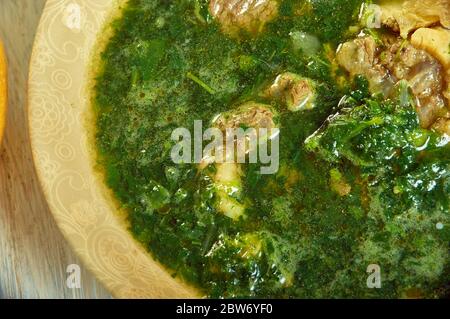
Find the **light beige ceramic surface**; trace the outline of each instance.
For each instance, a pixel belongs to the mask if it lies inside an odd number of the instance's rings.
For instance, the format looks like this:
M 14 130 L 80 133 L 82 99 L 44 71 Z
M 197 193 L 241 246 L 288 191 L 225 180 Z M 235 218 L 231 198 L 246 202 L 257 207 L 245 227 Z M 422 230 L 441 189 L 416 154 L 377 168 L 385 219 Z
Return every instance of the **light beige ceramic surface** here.
M 124 221 L 120 219 L 115 207 L 93 166 L 89 131 L 86 127 L 86 117 L 89 113 L 89 102 L 88 85 L 91 72 L 91 60 L 98 36 L 103 33 L 105 25 L 119 6 L 118 0 L 48 0 L 41 21 L 37 34 L 30 67 L 29 92 L 29 115 L 30 131 L 35 165 L 50 208 L 61 230 L 74 249 L 82 258 L 86 264 L 116 297 L 129 298 L 139 297 L 158 298 L 177 298 L 194 296 L 194 290 L 176 281 L 160 265 L 156 263 L 132 237 L 127 230 Z

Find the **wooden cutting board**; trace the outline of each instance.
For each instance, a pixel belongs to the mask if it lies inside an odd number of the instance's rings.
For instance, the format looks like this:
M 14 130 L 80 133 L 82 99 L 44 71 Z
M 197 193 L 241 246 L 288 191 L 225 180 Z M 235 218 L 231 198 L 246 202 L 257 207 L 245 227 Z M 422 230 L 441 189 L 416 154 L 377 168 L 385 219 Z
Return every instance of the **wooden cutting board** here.
M 0 37 L 0 143 L 2 140 L 3 135 L 5 120 L 6 112 L 7 104 L 6 106 L 7 100 L 7 74 L 6 67 L 7 69 L 6 59 L 3 47 L 3 45 Z
M 0 37 L 3 41 L 7 53 L 9 78 L 9 107 L 4 138 L 0 153 L 0 298 L 110 298 L 109 294 L 83 266 L 81 262 L 74 254 L 60 233 L 49 211 L 34 170 L 28 133 L 27 118 L 27 95 L 26 91 L 29 61 L 35 32 L 44 5 L 46 0 L 0 0 Z M 67 267 L 72 264 L 81 266 L 81 289 L 71 289 L 67 287 Z

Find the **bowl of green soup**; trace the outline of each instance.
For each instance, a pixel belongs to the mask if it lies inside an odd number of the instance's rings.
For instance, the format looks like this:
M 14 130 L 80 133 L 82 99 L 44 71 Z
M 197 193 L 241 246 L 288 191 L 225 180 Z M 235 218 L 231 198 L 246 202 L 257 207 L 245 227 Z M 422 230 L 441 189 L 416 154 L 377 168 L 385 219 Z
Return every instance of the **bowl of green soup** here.
M 443 298 L 449 296 L 450 182 L 450 8 L 447 1 L 279 0 L 142 0 L 81 2 L 48 0 L 38 31 L 30 69 L 29 104 L 30 131 L 35 165 L 52 213 L 68 241 L 86 264 L 116 297 L 128 298 Z

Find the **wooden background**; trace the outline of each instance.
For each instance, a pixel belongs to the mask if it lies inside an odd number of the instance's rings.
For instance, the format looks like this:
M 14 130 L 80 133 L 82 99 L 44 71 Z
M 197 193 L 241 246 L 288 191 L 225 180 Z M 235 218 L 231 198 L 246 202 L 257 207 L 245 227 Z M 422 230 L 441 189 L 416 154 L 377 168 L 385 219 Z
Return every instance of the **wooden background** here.
M 49 211 L 34 170 L 28 134 L 27 117 L 27 88 L 28 66 L 36 28 L 46 0 L 0 0 L 0 37 L 4 42 L 9 64 L 9 107 L 5 134 L 0 153 L 0 298 L 110 298 L 109 294 L 83 266 L 80 260 L 76 257 L 59 231 Z M 66 269 L 69 264 L 79 264 L 82 270 L 81 279 L 81 289 L 69 289 L 66 285 L 67 274 Z

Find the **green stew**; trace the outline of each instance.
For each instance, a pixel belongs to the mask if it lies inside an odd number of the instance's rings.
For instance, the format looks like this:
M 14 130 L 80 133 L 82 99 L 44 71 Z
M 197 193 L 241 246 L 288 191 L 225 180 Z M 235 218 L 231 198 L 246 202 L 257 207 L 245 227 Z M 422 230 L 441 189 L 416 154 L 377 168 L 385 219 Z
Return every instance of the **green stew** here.
M 410 44 L 387 26 L 369 28 L 361 22 L 361 0 L 267 0 L 258 5 L 252 0 L 231 1 L 222 0 L 128 0 L 121 17 L 112 21 L 113 35 L 102 53 L 93 96 L 96 125 L 97 160 L 104 174 L 106 183 L 128 216 L 130 230 L 139 242 L 175 276 L 187 281 L 209 297 L 317 298 L 358 298 L 443 297 L 449 294 L 450 184 L 450 137 L 431 125 L 423 125 L 417 111 L 417 100 L 412 82 L 389 71 L 389 49 L 398 40 L 405 43 L 391 59 L 401 58 Z M 246 103 L 266 105 L 280 131 L 278 171 L 274 174 L 260 174 L 260 163 L 240 164 L 234 177 L 239 192 L 227 193 L 216 178 L 222 168 L 213 164 L 203 168 L 194 163 L 174 164 L 169 154 L 176 143 L 170 137 L 177 127 L 193 129 L 195 119 L 209 123 L 220 114 L 230 114 Z M 370 39 L 376 45 L 379 63 L 384 65 L 392 80 L 391 94 L 374 90 L 372 73 L 363 68 L 354 73 L 335 55 L 340 44 L 358 39 Z M 297 96 L 289 90 L 300 82 L 311 91 L 308 106 L 296 107 Z M 378 265 L 381 286 L 370 288 L 370 265 Z M 227 215 L 219 203 L 222 197 L 239 207 Z M 275 95 L 270 91 L 277 76 L 280 86 Z M 436 120 L 445 121 L 445 115 Z

